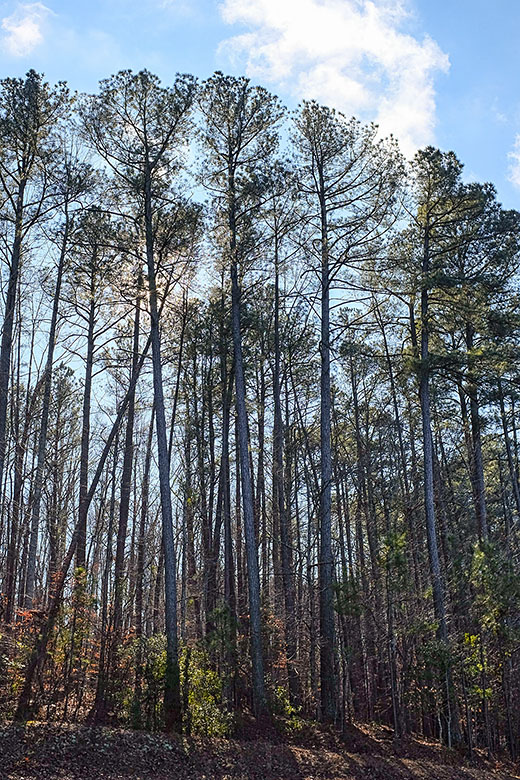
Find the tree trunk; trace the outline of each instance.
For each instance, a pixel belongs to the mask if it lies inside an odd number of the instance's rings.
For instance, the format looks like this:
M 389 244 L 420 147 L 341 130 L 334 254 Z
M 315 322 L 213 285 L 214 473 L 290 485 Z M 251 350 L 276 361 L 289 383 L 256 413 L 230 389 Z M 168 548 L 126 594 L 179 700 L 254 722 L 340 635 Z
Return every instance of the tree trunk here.
M 483 542 L 487 540 L 489 535 L 486 502 L 481 437 L 481 430 L 476 379 L 474 372 L 472 351 L 474 346 L 474 332 L 471 323 L 466 323 L 466 343 L 468 354 L 468 393 L 470 401 L 470 414 L 472 441 L 474 475 L 476 490 L 476 506 L 479 535 Z
M 144 470 L 141 494 L 141 506 L 138 536 L 137 564 L 135 609 L 136 615 L 135 629 L 136 633 L 136 654 L 133 709 L 133 721 L 136 728 L 140 728 L 142 724 L 141 708 L 142 686 L 142 681 L 144 669 L 143 624 L 143 597 L 144 583 L 146 526 L 148 514 L 150 471 L 155 410 L 153 406 L 147 440 Z
M 119 508 L 119 517 L 116 546 L 116 552 L 114 568 L 114 589 L 113 622 L 114 639 L 117 646 L 121 641 L 122 614 L 124 585 L 124 560 L 129 514 L 134 447 L 135 387 L 129 398 L 123 456 L 123 462 Z M 138 281 L 138 291 L 134 319 L 131 374 L 135 372 L 139 356 L 140 316 L 142 280 L 141 276 Z
M 336 715 L 336 698 L 334 664 L 334 626 L 332 533 L 331 524 L 331 489 L 332 469 L 331 446 L 331 389 L 330 366 L 330 288 L 327 216 L 324 191 L 323 174 L 320 168 L 321 246 L 321 362 L 320 447 L 321 459 L 320 510 L 320 549 L 319 572 L 320 610 L 320 650 L 321 718 L 325 721 L 333 721 Z
M 48 644 L 54 628 L 61 604 L 65 584 L 68 572 L 77 548 L 80 531 L 80 519 L 79 516 L 60 570 L 56 577 L 53 595 L 42 630 L 37 636 L 25 670 L 24 681 L 18 700 L 14 717 L 14 721 L 22 721 L 31 715 L 33 708 L 31 704 L 32 689 L 35 675 L 44 663 Z M 134 389 L 151 343 L 151 335 L 141 356 L 135 373 L 132 377 L 129 388 L 121 404 L 104 447 L 93 478 L 85 499 L 85 508 L 87 512 L 100 480 L 109 453 L 111 449 L 126 411 L 130 396 Z
M 434 472 L 429 380 L 430 373 L 429 366 L 430 361 L 429 346 L 429 297 L 427 276 L 429 272 L 429 239 L 427 231 L 424 242 L 422 267 L 423 279 L 421 295 L 421 327 L 420 360 L 419 395 L 420 400 L 423 440 L 424 464 L 424 493 L 427 541 L 433 593 L 433 598 L 435 617 L 438 624 L 438 635 L 443 641 L 447 641 L 447 631 L 444 592 L 440 564 L 435 520 L 434 497 Z
M 52 373 L 58 316 L 62 280 L 68 241 L 68 212 L 66 212 L 66 220 L 58 264 L 47 350 L 47 356 L 45 370 L 45 379 L 41 417 L 41 424 L 38 440 L 37 461 L 36 470 L 33 481 L 33 499 L 31 517 L 31 532 L 27 568 L 25 599 L 25 608 L 31 608 L 33 599 L 34 591 L 37 546 L 40 520 L 40 512 L 48 428 L 49 411 L 52 385 Z
M 9 267 L 9 276 L 1 341 L 0 346 L 0 485 L 2 484 L 5 464 L 7 442 L 6 438 L 8 393 L 10 374 L 10 368 L 13 332 L 18 286 L 19 270 L 22 246 L 24 197 L 26 185 L 26 180 L 22 178 L 18 188 L 15 213 L 15 232 Z
M 284 492 L 284 472 L 283 455 L 284 435 L 281 406 L 280 379 L 280 343 L 279 320 L 279 280 L 277 251 L 275 251 L 275 289 L 274 312 L 274 359 L 273 382 L 274 414 L 273 447 L 273 485 L 280 530 L 281 558 L 285 613 L 285 637 L 289 691 L 290 699 L 292 704 L 297 704 L 300 698 L 299 681 L 295 665 L 296 661 L 295 589 L 294 580 L 292 546 L 292 536 L 290 530 L 290 524 Z
M 232 326 L 235 372 L 237 424 L 242 495 L 242 500 L 247 566 L 250 622 L 254 709 L 257 716 L 267 715 L 267 702 L 265 690 L 261 627 L 260 596 L 260 587 L 257 544 L 255 530 L 253 494 L 249 454 L 249 440 L 247 419 L 244 371 L 242 349 L 240 315 L 240 293 L 236 263 L 233 261 L 231 269 L 232 293 Z
M 167 731 L 180 730 L 182 723 L 177 628 L 177 598 L 176 565 L 170 485 L 170 474 L 163 391 L 158 303 L 154 251 L 154 234 L 151 195 L 151 181 L 149 165 L 145 173 L 145 213 L 146 247 L 149 293 L 150 315 L 150 331 L 152 351 L 157 450 L 161 503 L 165 586 L 165 611 L 167 646 L 164 705 L 165 725 Z
M 507 457 L 508 465 L 515 503 L 518 518 L 520 518 L 520 488 L 515 467 L 511 444 L 509 437 L 509 433 L 505 408 L 503 390 L 501 380 L 498 378 L 498 391 L 500 408 L 500 412 L 503 431 Z
M 88 509 L 86 503 L 86 497 L 88 489 L 88 470 L 90 435 L 90 419 L 92 379 L 94 352 L 94 337 L 95 315 L 96 310 L 94 280 L 92 275 L 91 282 L 87 340 L 87 350 L 84 382 L 82 416 L 81 452 L 80 457 L 79 492 L 79 530 L 76 557 L 76 565 L 78 569 L 85 570 L 86 558 L 86 542 Z

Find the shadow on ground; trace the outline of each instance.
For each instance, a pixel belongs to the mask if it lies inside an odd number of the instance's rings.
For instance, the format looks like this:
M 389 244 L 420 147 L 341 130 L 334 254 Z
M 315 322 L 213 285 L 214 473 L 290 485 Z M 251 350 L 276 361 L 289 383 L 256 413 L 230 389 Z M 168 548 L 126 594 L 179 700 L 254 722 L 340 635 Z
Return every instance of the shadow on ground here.
M 515 767 L 504 762 L 494 764 L 478 753 L 470 764 L 463 755 L 422 740 L 393 740 L 392 731 L 382 728 L 351 728 L 343 735 L 331 729 L 310 725 L 289 739 L 272 729 L 247 729 L 240 739 L 231 740 L 194 738 L 186 739 L 126 730 L 32 723 L 25 726 L 10 726 L 0 731 L 0 780 L 145 780 L 300 780 L 492 780 L 517 780 L 520 775 Z

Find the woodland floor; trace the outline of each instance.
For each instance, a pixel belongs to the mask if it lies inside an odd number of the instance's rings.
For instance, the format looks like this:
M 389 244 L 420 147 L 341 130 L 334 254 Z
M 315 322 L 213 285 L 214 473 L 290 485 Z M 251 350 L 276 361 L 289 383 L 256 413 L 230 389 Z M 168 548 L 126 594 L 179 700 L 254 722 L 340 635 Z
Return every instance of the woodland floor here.
M 172 738 L 127 730 L 97 729 L 75 726 L 57 726 L 34 722 L 24 727 L 9 726 L 0 730 L 0 780 L 118 780 L 125 778 L 140 780 L 289 780 L 486 780 L 510 780 L 520 777 L 520 767 L 504 762 L 489 761 L 482 753 L 476 753 L 471 762 L 455 751 L 442 750 L 437 744 L 412 738 L 395 743 L 390 731 L 383 728 L 352 729 L 345 736 L 311 725 L 290 739 L 273 733 L 242 740 Z

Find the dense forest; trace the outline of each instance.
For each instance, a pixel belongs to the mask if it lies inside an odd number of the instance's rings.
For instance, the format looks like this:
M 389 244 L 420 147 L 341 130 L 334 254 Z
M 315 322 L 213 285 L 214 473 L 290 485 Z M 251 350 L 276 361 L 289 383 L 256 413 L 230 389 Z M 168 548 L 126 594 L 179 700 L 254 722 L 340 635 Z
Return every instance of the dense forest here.
M 518 430 L 520 321 L 520 213 L 502 209 L 493 184 L 468 182 L 456 154 L 427 146 L 407 162 L 394 138 L 381 138 L 376 128 L 309 100 L 290 113 L 268 90 L 219 72 L 203 82 L 184 74 L 165 86 L 152 73 L 123 71 L 103 81 L 95 95 L 79 95 L 31 70 L 25 77 L 0 80 L 0 241 L 2 283 L 0 363 L 0 714 L 3 719 L 71 721 L 228 736 L 245 715 L 298 730 L 300 721 L 313 718 L 345 728 L 351 721 L 385 723 L 398 735 L 418 733 L 453 746 L 520 753 L 520 435 Z

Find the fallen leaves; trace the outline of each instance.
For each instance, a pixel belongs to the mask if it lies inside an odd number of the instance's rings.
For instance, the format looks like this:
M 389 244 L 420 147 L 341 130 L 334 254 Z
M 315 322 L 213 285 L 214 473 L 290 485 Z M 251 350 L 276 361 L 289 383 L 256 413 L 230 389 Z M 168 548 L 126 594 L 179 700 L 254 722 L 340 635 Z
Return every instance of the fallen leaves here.
M 520 776 L 512 765 L 495 765 L 479 755 L 471 766 L 459 755 L 422 740 L 390 741 L 382 729 L 351 729 L 346 735 L 311 724 L 297 739 L 272 739 L 267 733 L 256 739 L 237 740 L 171 737 L 121 729 L 91 728 L 75 725 L 56 725 L 32 722 L 30 726 L 10 726 L 0 731 L 0 780 L 132 780 L 262 780 L 491 780 L 514 780 Z

